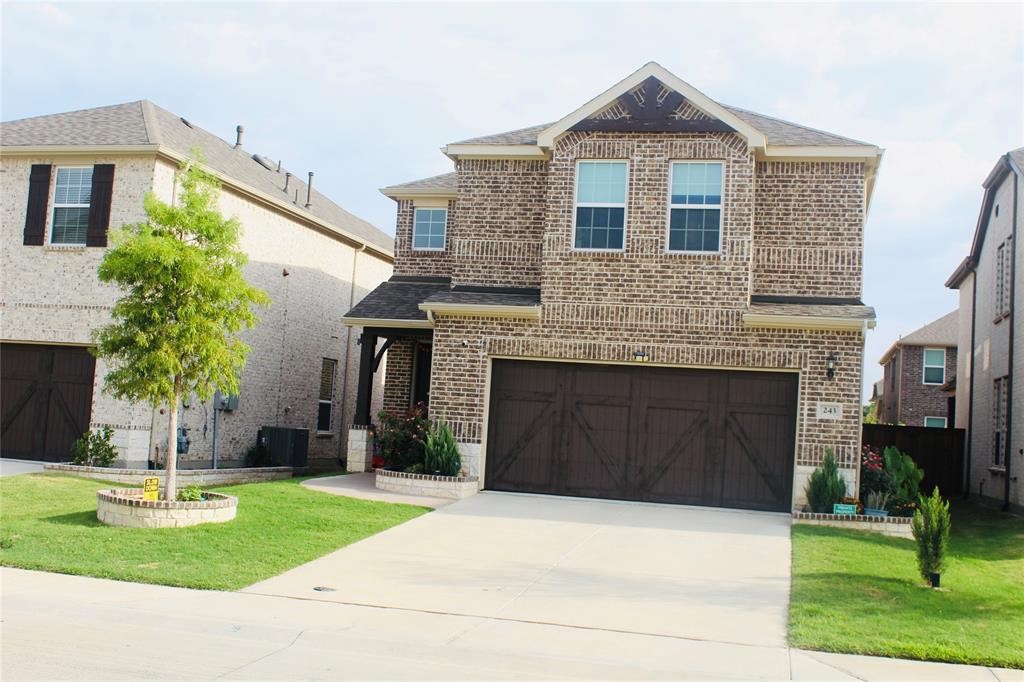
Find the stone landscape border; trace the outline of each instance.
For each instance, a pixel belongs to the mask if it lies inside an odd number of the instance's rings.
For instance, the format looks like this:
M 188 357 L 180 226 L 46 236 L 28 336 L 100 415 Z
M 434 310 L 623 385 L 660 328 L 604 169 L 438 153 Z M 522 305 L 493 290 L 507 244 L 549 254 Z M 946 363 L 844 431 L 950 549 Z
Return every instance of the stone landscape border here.
M 204 491 L 207 499 L 203 501 L 183 501 L 143 500 L 141 489 L 110 489 L 97 491 L 97 519 L 108 525 L 141 528 L 178 528 L 207 523 L 221 523 L 233 520 L 236 516 L 238 497 Z
M 462 476 L 454 477 L 434 475 L 418 474 L 376 469 L 375 474 L 375 486 L 379 489 L 390 492 L 421 496 L 451 499 L 462 499 L 477 493 L 479 488 L 477 476 Z
M 212 487 L 288 479 L 293 476 L 293 467 L 250 467 L 248 468 L 201 469 L 179 469 L 177 473 L 178 487 L 197 485 L 203 487 Z M 47 463 L 43 465 L 44 471 L 49 471 L 124 484 L 142 486 L 144 478 L 157 476 L 161 479 L 161 488 L 166 474 L 165 470 L 157 470 L 82 466 L 65 463 Z
M 793 511 L 793 522 L 797 524 L 817 525 L 857 530 L 862 530 L 881 533 L 890 537 L 912 538 L 912 517 L 881 517 L 862 515 L 841 515 L 820 513 Z

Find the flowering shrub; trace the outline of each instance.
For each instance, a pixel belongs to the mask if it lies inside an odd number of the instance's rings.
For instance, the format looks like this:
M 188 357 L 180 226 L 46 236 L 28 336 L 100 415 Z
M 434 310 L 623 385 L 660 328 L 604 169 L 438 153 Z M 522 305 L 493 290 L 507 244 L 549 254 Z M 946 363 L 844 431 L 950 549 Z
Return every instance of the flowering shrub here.
M 862 449 L 862 461 L 860 487 L 860 499 L 866 499 L 871 492 L 889 492 L 889 482 L 885 470 L 883 457 L 879 449 L 874 446 L 865 444 Z
M 378 416 L 380 423 L 376 431 L 377 444 L 385 468 L 396 471 L 405 471 L 415 465 L 423 465 L 426 439 L 430 424 L 424 403 L 420 403 L 402 414 L 389 410 L 382 410 Z
M 923 470 L 917 467 L 910 456 L 891 446 L 887 447 L 881 453 L 876 446 L 864 445 L 862 449 L 862 461 L 860 491 L 860 499 L 865 500 L 874 493 L 885 493 L 886 509 L 894 516 L 913 516 L 919 491 L 919 486 L 924 474 Z

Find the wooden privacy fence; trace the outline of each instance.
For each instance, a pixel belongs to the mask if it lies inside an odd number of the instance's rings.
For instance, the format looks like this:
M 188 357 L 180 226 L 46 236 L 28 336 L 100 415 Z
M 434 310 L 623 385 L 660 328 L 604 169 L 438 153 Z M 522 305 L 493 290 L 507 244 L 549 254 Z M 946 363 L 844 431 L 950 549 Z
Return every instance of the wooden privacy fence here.
M 944 497 L 948 498 L 963 493 L 963 476 L 965 433 L 964 429 L 922 427 L 878 424 L 864 424 L 862 428 L 863 444 L 875 446 L 881 451 L 888 446 L 896 447 L 910 456 L 918 466 L 924 470 L 924 477 L 921 486 L 922 493 L 929 494 L 937 485 Z

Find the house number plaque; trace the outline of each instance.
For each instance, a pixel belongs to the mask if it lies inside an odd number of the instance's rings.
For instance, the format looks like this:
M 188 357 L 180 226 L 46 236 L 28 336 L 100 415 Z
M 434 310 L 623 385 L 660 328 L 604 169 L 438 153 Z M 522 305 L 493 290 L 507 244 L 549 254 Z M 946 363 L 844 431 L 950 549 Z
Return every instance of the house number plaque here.
M 843 407 L 841 403 L 827 402 L 817 402 L 816 407 L 816 418 L 823 420 L 841 420 L 843 416 Z

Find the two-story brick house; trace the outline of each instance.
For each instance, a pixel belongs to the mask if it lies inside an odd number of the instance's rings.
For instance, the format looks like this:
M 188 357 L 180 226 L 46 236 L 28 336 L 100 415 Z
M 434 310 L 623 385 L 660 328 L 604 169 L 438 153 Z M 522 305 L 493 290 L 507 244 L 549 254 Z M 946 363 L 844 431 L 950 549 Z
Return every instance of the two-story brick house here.
M 467 470 L 487 489 L 779 510 L 801 503 L 805 479 L 831 447 L 853 490 L 859 461 L 861 369 L 865 331 L 874 324 L 874 311 L 861 302 L 864 219 L 882 152 L 877 147 L 717 103 L 657 64 L 650 63 L 555 123 L 446 145 L 456 172 L 382 189 L 398 203 L 395 275 L 346 315 L 346 323 L 362 327 L 361 385 L 371 382 L 377 338 L 388 338 L 385 405 L 398 410 L 421 398 L 453 426 Z M 372 417 L 364 389 L 350 440 L 349 469 L 362 470 L 370 462 L 363 434 Z
M 965 491 L 999 501 L 1007 509 L 1024 507 L 1024 379 L 1024 316 L 1020 312 L 1024 297 L 1024 246 L 1021 237 L 1021 222 L 1024 218 L 1024 147 L 1002 155 L 983 182 L 984 193 L 970 253 L 946 282 L 947 287 L 958 290 L 960 303 L 956 426 L 967 430 Z
M 261 323 L 242 337 L 253 348 L 241 378 L 240 395 L 219 405 L 187 400 L 178 423 L 188 429 L 189 451 L 180 458 L 183 467 L 210 465 L 216 447 L 220 466 L 239 463 L 263 426 L 308 429 L 308 465 L 319 468 L 335 466 L 345 453 L 345 434 L 355 408 L 356 337 L 338 329 L 338 317 L 392 273 L 393 240 L 375 227 L 349 213 L 273 161 L 244 149 L 240 128 L 234 145 L 147 101 L 129 103 L 5 122 L 0 127 L 0 195 L 2 199 L 0 258 L 0 366 L 2 373 L 2 455 L 8 457 L 68 461 L 72 441 L 89 427 L 111 426 L 123 463 L 137 467 L 162 458 L 168 416 L 165 411 L 114 399 L 101 390 L 107 364 L 89 354 L 93 330 L 108 322 L 118 289 L 100 282 L 96 270 L 106 250 L 108 229 L 145 220 L 143 197 L 150 192 L 168 202 L 175 196 L 175 170 L 198 149 L 207 168 L 222 181 L 220 212 L 241 220 L 241 246 L 250 259 L 243 272 L 250 282 L 268 292 L 273 304 L 259 312 Z
M 883 367 L 884 394 L 878 406 L 878 418 L 881 423 L 944 428 L 953 426 L 954 402 L 947 385 L 955 379 L 957 368 L 958 311 L 956 310 L 898 339 L 878 361 Z

